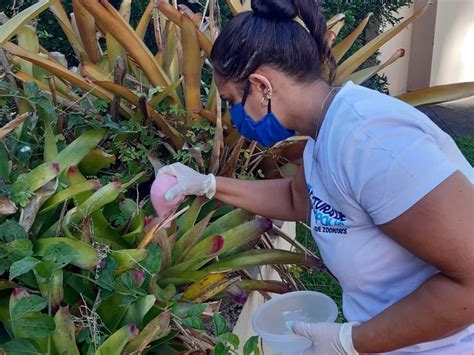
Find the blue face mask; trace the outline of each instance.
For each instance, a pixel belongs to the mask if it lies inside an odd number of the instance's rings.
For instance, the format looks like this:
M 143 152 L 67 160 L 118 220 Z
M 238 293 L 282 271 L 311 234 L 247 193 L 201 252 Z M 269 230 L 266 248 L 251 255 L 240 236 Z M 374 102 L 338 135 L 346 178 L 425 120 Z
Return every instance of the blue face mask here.
M 258 121 L 255 120 L 245 112 L 244 106 L 248 95 L 249 85 L 246 85 L 242 102 L 233 106 L 229 111 L 234 125 L 242 136 L 246 137 L 247 139 L 257 141 L 261 146 L 268 147 L 277 142 L 282 141 L 290 137 L 295 135 L 295 131 L 289 130 L 282 126 L 271 110 L 271 99 L 268 103 L 268 113 Z

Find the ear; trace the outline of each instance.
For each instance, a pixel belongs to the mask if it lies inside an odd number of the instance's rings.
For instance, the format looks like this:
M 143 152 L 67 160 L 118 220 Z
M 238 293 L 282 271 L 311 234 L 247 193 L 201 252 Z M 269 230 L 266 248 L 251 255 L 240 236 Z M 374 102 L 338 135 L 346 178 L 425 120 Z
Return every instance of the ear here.
M 273 90 L 272 86 L 270 82 L 266 77 L 262 75 L 257 73 L 254 73 L 249 76 L 249 80 L 253 88 L 255 88 L 260 94 L 265 95 L 272 92 Z

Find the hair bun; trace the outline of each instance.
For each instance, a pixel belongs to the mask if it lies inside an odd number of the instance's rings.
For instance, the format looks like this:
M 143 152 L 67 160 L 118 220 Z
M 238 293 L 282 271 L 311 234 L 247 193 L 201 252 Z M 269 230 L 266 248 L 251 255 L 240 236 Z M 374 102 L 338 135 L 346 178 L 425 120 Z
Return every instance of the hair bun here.
M 297 10 L 295 5 L 294 0 L 252 0 L 251 5 L 252 9 L 256 15 L 270 19 L 281 20 L 290 20 L 294 19 L 297 15 Z

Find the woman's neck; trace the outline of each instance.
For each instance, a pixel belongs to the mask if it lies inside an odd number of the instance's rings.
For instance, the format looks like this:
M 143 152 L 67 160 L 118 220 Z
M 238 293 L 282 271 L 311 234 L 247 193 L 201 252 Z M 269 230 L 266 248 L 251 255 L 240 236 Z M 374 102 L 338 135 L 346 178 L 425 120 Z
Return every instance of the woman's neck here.
M 337 92 L 337 88 L 333 87 L 321 80 L 307 85 L 295 85 L 294 89 L 296 95 L 292 95 L 292 100 L 291 104 L 292 110 L 291 116 L 291 121 L 295 123 L 295 130 L 301 134 L 315 138 L 321 126 L 327 111 L 334 97 Z

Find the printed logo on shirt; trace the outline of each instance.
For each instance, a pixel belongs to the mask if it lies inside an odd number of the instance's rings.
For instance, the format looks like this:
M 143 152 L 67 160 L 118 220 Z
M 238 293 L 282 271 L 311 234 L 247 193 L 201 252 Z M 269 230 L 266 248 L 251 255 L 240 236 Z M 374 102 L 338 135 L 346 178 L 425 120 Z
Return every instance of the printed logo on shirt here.
M 331 205 L 315 195 L 311 186 L 307 185 L 309 192 L 312 208 L 313 213 L 315 218 L 316 224 L 313 228 L 315 232 L 323 233 L 342 234 L 347 234 L 347 229 L 345 226 L 346 216 L 341 212 L 333 208 Z

